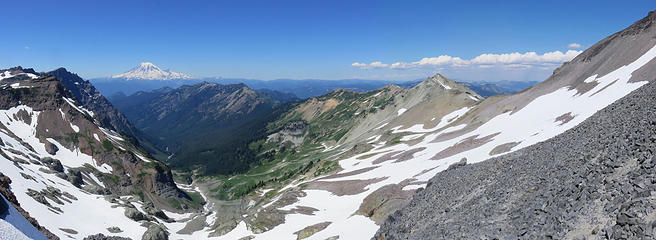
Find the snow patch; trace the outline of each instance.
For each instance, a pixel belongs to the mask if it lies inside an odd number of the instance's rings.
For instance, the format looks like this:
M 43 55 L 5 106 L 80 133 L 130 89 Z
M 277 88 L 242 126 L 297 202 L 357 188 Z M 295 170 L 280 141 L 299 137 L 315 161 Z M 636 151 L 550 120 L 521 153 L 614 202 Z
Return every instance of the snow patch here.
M 78 131 L 79 133 L 80 128 L 77 126 L 71 123 L 69 123 L 71 128 L 77 133 Z

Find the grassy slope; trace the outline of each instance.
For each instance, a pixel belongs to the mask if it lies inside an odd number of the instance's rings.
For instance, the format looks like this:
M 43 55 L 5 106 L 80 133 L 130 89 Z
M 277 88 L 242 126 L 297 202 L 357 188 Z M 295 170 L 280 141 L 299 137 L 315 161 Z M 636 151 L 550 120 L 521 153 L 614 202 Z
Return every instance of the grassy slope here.
M 229 175 L 214 175 L 211 179 L 220 183 L 217 188 L 211 189 L 211 196 L 221 200 L 234 200 L 249 194 L 259 187 L 277 188 L 285 185 L 296 179 L 302 179 L 316 177 L 337 170 L 339 166 L 336 161 L 335 151 L 325 151 L 322 142 L 338 142 L 358 121 L 356 114 L 360 117 L 384 108 L 388 104 L 393 103 L 393 97 L 370 98 L 383 90 L 376 90 L 365 93 L 361 93 L 340 90 L 315 98 L 320 102 L 331 100 L 337 100 L 339 104 L 307 120 L 308 126 L 303 143 L 298 146 L 291 144 L 281 144 L 269 142 L 262 138 L 249 144 L 250 149 L 257 153 L 257 163 L 251 165 L 248 171 L 239 174 Z M 304 120 L 301 106 L 307 102 L 297 103 L 295 107 L 285 113 L 278 119 L 268 124 L 267 129 L 267 134 L 275 133 L 280 130 L 288 123 L 293 121 Z M 267 197 L 275 196 L 275 191 L 270 191 Z M 369 99 L 375 99 L 375 101 L 366 101 Z

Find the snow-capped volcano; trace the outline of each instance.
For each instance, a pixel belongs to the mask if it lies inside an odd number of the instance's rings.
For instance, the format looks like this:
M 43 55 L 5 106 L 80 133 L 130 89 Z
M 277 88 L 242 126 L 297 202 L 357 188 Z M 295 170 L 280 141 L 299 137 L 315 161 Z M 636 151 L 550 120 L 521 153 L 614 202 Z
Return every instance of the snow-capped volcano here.
M 153 64 L 149 62 L 144 62 L 127 72 L 120 74 L 112 76 L 112 78 L 123 78 L 129 80 L 135 79 L 148 80 L 163 80 L 186 79 L 191 79 L 191 76 L 181 73 L 174 72 L 169 70 L 163 70 Z

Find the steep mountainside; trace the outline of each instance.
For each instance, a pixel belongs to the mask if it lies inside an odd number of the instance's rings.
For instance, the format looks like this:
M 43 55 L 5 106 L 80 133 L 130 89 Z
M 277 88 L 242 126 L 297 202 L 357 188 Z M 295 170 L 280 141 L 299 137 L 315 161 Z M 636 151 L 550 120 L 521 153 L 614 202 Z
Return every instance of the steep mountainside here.
M 29 69 L 14 68 L 11 72 L 15 76 L 0 79 L 0 171 L 11 180 L 10 188 L 22 208 L 42 226 L 60 238 L 80 238 L 97 233 L 126 236 L 136 239 L 141 237 L 147 229 L 164 231 L 159 224 L 174 222 L 157 209 L 168 210 L 170 214 L 183 211 L 183 206 L 200 208 L 199 203 L 194 202 L 174 184 L 170 170 L 166 165 L 148 158 L 147 153 L 143 152 L 125 137 L 112 130 L 110 123 L 102 123 L 102 119 L 111 119 L 111 111 L 92 111 L 100 108 L 90 101 L 85 104 L 74 93 L 82 94 L 81 98 L 93 99 L 93 93 L 78 89 L 67 88 L 63 81 L 49 74 L 32 73 Z M 107 100 L 98 99 L 103 96 L 97 96 L 96 101 L 101 103 Z M 161 225 L 174 230 L 173 225 Z M 143 206 L 145 213 L 136 209 Z
M 431 177 L 465 158 L 468 163 L 480 162 L 495 156 L 504 155 L 549 139 L 576 126 L 596 112 L 651 81 L 656 74 L 656 25 L 652 24 L 656 16 L 653 11 L 649 16 L 626 29 L 601 41 L 558 69 L 546 80 L 519 93 L 482 99 L 466 88 L 438 75 L 406 91 L 390 86 L 373 93 L 360 94 L 338 91 L 300 103 L 280 120 L 270 125 L 270 139 L 251 146 L 272 158 L 245 174 L 222 178 L 198 178 L 193 184 L 216 198 L 207 198 L 210 203 L 223 208 L 229 203 L 215 200 L 230 198 L 222 195 L 227 190 L 237 195 L 244 193 L 240 203 L 233 201 L 232 212 L 210 226 L 223 234 L 220 239 L 233 239 L 248 236 L 258 239 L 285 239 L 296 238 L 323 239 L 338 237 L 342 239 L 370 239 L 389 214 L 407 204 L 415 190 L 425 187 Z M 290 169 L 296 169 L 295 174 L 283 174 Z M 271 181 L 258 177 L 270 175 Z M 383 108 L 376 103 L 385 103 Z
M 652 82 L 598 112 L 576 127 L 551 139 L 516 152 L 475 164 L 454 167 L 439 173 L 429 181 L 427 188 L 415 195 L 408 206 L 390 216 L 377 233 L 376 239 L 448 239 L 538 239 L 544 238 L 567 239 L 655 239 L 656 232 L 653 225 L 656 214 L 656 199 L 653 194 L 656 190 L 654 170 L 656 163 L 656 107 L 653 103 L 656 99 L 656 83 Z
M 194 169 L 199 167 L 205 170 L 207 174 L 224 173 L 229 173 L 246 169 L 254 161 L 254 156 L 249 149 L 247 142 L 256 137 L 261 137 L 265 130 L 266 123 L 282 102 L 264 93 L 252 90 L 243 84 L 227 85 L 222 85 L 214 83 L 202 83 L 194 85 L 186 85 L 174 90 L 169 88 L 148 92 L 139 92 L 133 95 L 115 102 L 117 106 L 133 122 L 136 127 L 151 137 L 153 142 L 159 150 L 163 150 L 168 154 L 157 156 L 162 160 L 167 160 L 172 166 L 187 169 Z

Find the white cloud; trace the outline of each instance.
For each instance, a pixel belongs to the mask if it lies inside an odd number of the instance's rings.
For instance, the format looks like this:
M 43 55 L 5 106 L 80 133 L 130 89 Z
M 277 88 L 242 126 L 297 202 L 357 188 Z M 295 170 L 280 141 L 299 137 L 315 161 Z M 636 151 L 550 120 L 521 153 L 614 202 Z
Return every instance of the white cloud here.
M 386 64 L 379 61 L 368 64 L 356 62 L 351 65 L 365 69 L 380 68 L 401 69 L 442 66 L 457 67 L 477 66 L 481 68 L 489 68 L 497 66 L 512 68 L 530 68 L 534 66 L 554 65 L 569 61 L 583 51 L 569 50 L 567 52 L 555 51 L 542 54 L 537 54 L 536 52 L 495 54 L 482 54 L 470 60 L 465 60 L 459 57 L 454 57 L 446 55 L 442 55 L 437 57 L 427 57 L 414 62 L 398 62 L 391 64 Z
M 26 50 L 30 50 L 32 48 L 29 46 L 24 46 L 25 51 Z
M 373 62 L 369 64 L 370 67 L 377 68 L 383 68 L 388 66 L 388 64 L 383 64 L 382 62 L 378 61 L 377 62 Z
M 558 51 L 550 52 L 540 55 L 535 52 L 527 52 L 523 54 L 517 52 L 508 54 L 483 54 L 476 57 L 470 61 L 473 64 L 528 64 L 551 63 L 560 63 L 571 60 L 578 55 L 582 51 L 569 50 L 565 53 Z
M 365 63 L 364 63 L 355 62 L 351 64 L 351 66 L 363 68 L 366 68 L 368 65 Z
M 568 43 L 568 48 L 571 49 L 581 49 L 582 47 L 582 45 L 577 43 L 570 43 L 569 45 Z
M 388 64 L 385 64 L 379 61 L 377 61 L 369 64 L 363 63 L 355 62 L 352 64 L 351 65 L 355 67 L 358 67 L 362 69 L 381 68 L 385 68 L 389 66 Z

